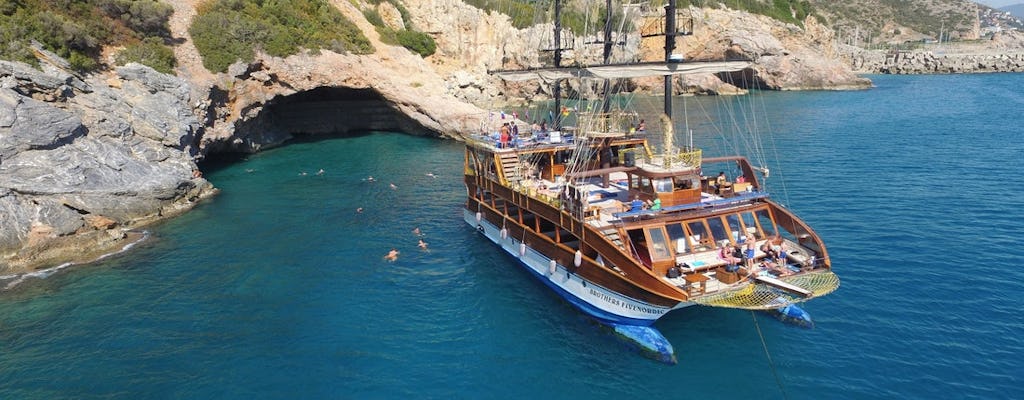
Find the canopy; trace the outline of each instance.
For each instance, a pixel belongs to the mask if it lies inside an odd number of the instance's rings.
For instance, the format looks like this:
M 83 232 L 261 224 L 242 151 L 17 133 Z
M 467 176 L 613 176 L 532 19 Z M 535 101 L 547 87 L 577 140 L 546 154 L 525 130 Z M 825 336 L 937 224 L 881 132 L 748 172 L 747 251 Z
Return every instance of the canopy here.
M 705 73 L 731 72 L 745 69 L 753 64 L 748 61 L 710 61 L 706 62 L 688 62 L 684 63 L 664 62 L 655 62 L 599 65 L 582 67 L 544 68 L 517 70 L 492 71 L 491 73 L 507 81 L 522 81 L 536 79 L 547 80 L 545 81 L 572 78 L 595 78 L 604 79 L 627 78 Z

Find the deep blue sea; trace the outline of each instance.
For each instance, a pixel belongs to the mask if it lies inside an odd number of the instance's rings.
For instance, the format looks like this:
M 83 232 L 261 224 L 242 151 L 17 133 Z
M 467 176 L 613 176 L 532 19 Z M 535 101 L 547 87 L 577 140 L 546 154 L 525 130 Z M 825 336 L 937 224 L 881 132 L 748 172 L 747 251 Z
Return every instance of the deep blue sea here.
M 223 193 L 181 217 L 149 228 L 150 238 L 130 251 L 93 264 L 62 269 L 44 278 L 33 277 L 0 292 L 0 398 L 7 399 L 420 399 L 1019 399 L 1024 398 L 1024 134 L 1024 74 L 871 76 L 877 87 L 866 91 L 766 93 L 758 99 L 770 111 L 772 185 L 780 200 L 810 223 L 825 240 L 842 285 L 834 294 L 805 304 L 817 324 L 812 330 L 786 325 L 763 313 L 696 307 L 674 312 L 655 325 L 674 345 L 680 363 L 669 366 L 638 355 L 517 267 L 515 262 L 462 222 L 462 146 L 455 142 L 389 133 L 299 143 L 207 167 L 206 175 Z M 396 263 L 382 259 L 392 246 L 401 252 Z M 713 135 L 695 132 L 695 143 L 714 142 Z M 417 226 L 429 250 L 417 248 Z

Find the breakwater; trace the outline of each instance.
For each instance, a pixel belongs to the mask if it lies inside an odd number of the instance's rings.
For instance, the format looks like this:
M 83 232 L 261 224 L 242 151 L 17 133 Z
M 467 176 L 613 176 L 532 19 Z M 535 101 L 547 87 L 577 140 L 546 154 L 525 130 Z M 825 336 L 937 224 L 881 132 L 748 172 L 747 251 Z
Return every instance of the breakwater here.
M 954 53 L 946 53 L 939 51 L 866 50 L 858 49 L 847 51 L 844 57 L 854 70 L 861 73 L 894 74 L 924 74 L 1010 72 L 1024 72 L 1024 50 L 1018 49 L 1007 50 L 1006 52 L 990 51 L 978 54 Z

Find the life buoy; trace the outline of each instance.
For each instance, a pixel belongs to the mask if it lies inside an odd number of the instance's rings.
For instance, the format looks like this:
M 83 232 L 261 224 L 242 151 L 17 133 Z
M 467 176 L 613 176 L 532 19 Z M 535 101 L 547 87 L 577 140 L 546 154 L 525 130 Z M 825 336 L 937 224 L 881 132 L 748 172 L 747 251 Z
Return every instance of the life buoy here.
M 519 253 L 520 257 L 525 256 L 526 252 L 526 247 L 525 243 L 520 243 L 519 248 Z
M 581 251 L 577 250 L 574 257 L 574 264 L 576 267 L 580 267 L 582 263 L 582 255 Z
M 552 260 L 549 261 L 549 275 L 554 275 L 556 271 L 557 267 L 556 261 L 552 259 Z
M 485 231 L 483 226 L 478 224 L 477 229 L 479 233 L 483 234 Z

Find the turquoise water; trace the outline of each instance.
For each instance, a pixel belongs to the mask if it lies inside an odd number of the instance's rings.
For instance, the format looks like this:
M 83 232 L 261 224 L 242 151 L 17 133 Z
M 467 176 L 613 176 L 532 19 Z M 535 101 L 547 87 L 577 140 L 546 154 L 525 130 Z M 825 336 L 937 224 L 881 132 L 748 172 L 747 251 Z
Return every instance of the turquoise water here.
M 805 399 L 946 398 L 973 399 L 1024 398 L 1024 323 L 1019 309 L 1024 299 L 1024 246 L 1020 244 L 1024 215 L 1022 118 L 1024 74 L 896 77 L 872 76 L 877 88 L 855 92 L 769 93 L 761 98 L 775 113 L 769 122 L 777 150 L 770 159 L 774 191 L 824 237 L 843 285 L 837 292 L 805 305 L 818 325 L 812 330 L 789 327 L 764 314 L 695 307 L 675 312 L 655 324 L 676 348 L 680 364 L 671 366 L 640 357 L 537 282 L 460 220 L 462 148 L 458 143 L 387 133 L 296 144 L 207 168 L 207 177 L 224 192 L 186 215 L 151 228 L 151 238 L 129 252 L 95 264 L 64 269 L 43 279 L 33 278 L 0 293 L 0 399 L 87 398 L 591 398 L 776 398 Z M 413 229 L 419 227 L 430 250 L 419 250 Z M 717 136 L 696 131 L 695 142 L 715 143 Z M 393 264 L 382 258 L 392 246 L 401 252 Z M 759 327 L 770 356 L 763 351 Z

